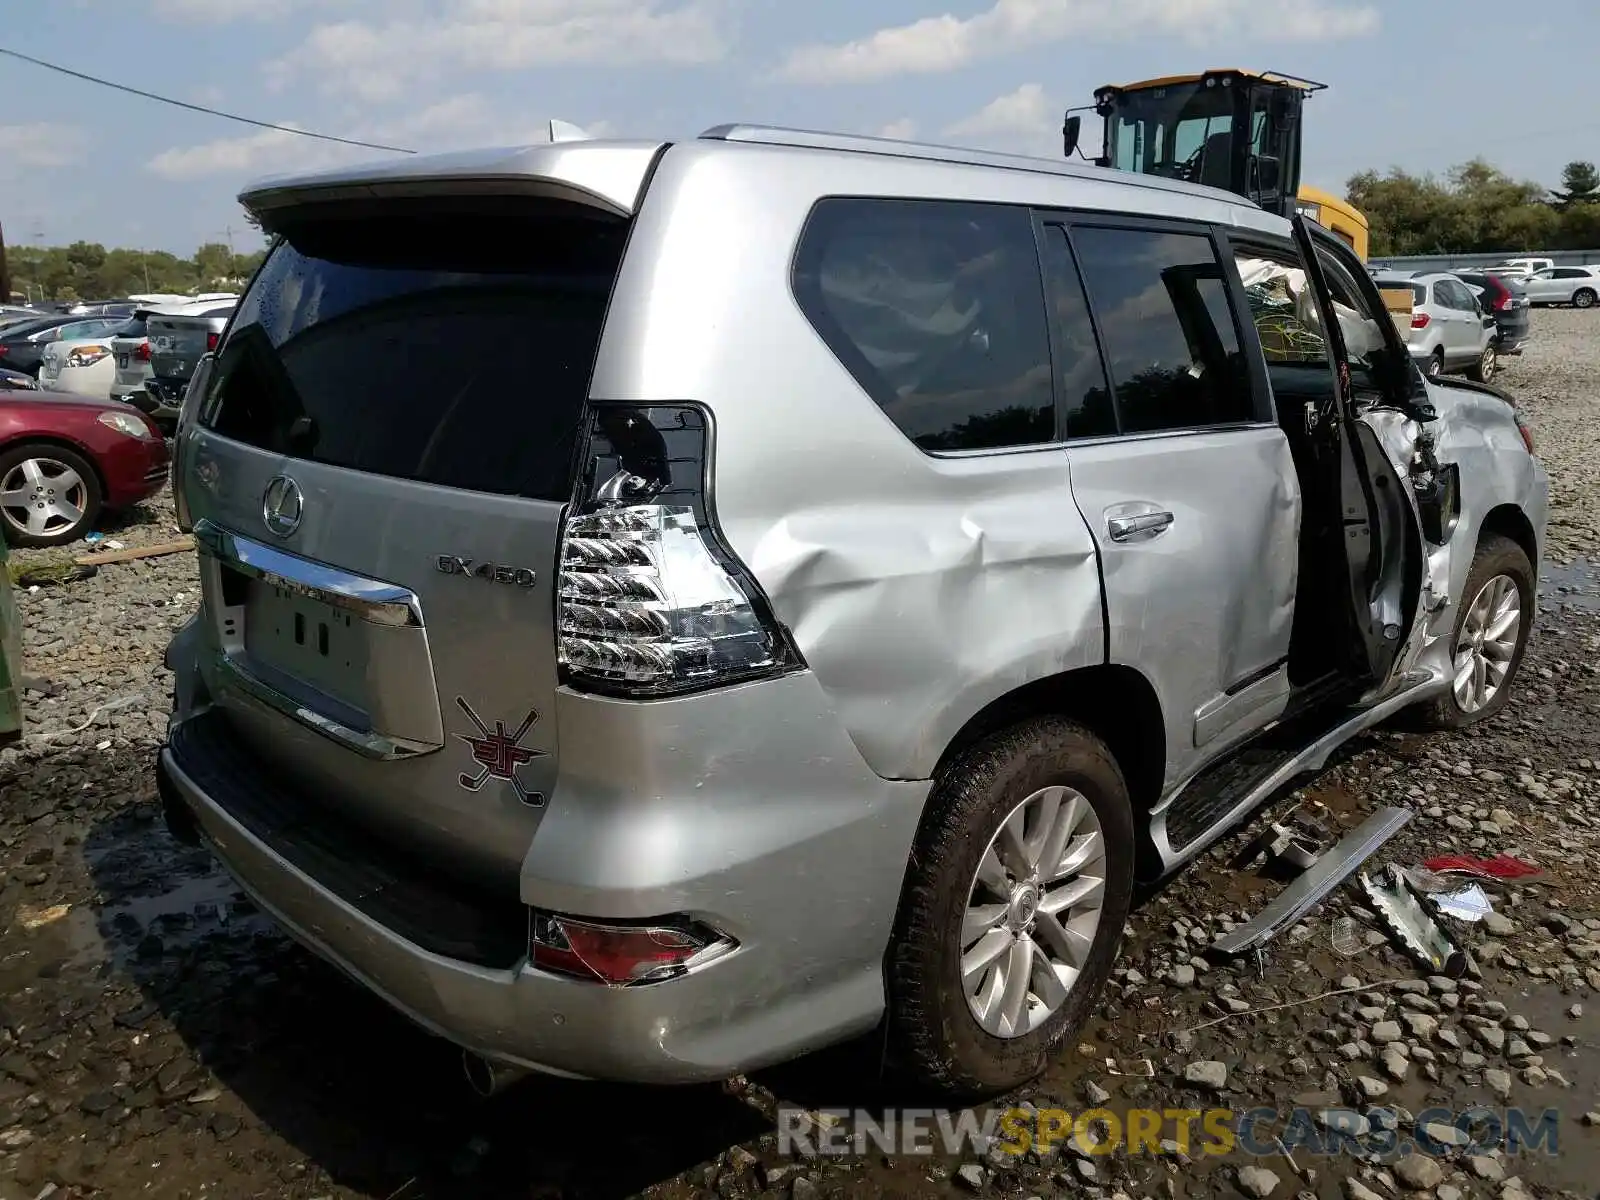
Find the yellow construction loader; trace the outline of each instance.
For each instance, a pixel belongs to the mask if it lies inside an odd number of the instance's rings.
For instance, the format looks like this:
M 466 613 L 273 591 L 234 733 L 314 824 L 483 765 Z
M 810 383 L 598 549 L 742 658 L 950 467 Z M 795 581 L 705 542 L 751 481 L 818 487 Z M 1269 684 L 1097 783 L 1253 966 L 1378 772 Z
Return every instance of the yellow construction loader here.
M 1369 223 L 1355 207 L 1327 192 L 1301 184 L 1301 114 L 1306 99 L 1327 85 L 1280 73 L 1221 69 L 1098 89 L 1092 110 L 1103 119 L 1103 148 L 1098 165 L 1214 186 L 1238 193 L 1268 209 L 1292 218 L 1298 211 L 1347 241 L 1365 263 L 1369 247 Z M 1081 126 L 1080 109 L 1068 111 L 1063 129 L 1065 153 L 1070 156 L 1077 151 Z

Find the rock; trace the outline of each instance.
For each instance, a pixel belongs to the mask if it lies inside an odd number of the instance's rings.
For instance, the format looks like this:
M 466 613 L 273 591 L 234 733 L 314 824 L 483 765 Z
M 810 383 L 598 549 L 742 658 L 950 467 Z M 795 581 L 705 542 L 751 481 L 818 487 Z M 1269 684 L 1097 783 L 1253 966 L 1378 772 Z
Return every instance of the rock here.
M 1193 985 L 1196 979 L 1196 971 L 1192 965 L 1186 963 L 1175 966 L 1168 976 L 1170 982 L 1176 986 L 1185 987 Z
M 1516 931 L 1516 926 L 1510 919 L 1499 912 L 1488 914 L 1483 921 L 1484 927 L 1489 934 L 1502 940 L 1512 937 Z
M 1385 1198 L 1353 1177 L 1348 1177 L 1343 1180 L 1344 1193 L 1346 1200 L 1385 1200 Z
M 793 1200 L 818 1200 L 820 1192 L 817 1186 L 811 1179 L 802 1175 L 795 1178 L 791 1186 L 790 1194 Z M 957 1176 L 961 1179 L 961 1172 L 958 1170 Z M 981 1182 L 974 1190 L 982 1187 Z M 976 1168 L 981 1173 L 981 1168 Z
M 1453 1125 L 1436 1122 L 1430 1122 L 1423 1125 L 1422 1132 L 1434 1146 L 1462 1147 L 1469 1145 L 1472 1139 L 1469 1134 Z
M 975 1163 L 968 1163 L 959 1168 L 956 1173 L 957 1181 L 974 1193 L 982 1191 L 987 1181 L 987 1175 L 983 1167 Z
M 1084 1082 L 1083 1089 L 1083 1095 L 1088 1104 L 1093 1107 L 1101 1107 L 1108 1103 L 1112 1097 L 1110 1092 L 1091 1079 Z
M 1410 1063 L 1397 1044 L 1392 1044 L 1383 1051 L 1380 1061 L 1381 1065 L 1390 1078 L 1398 1082 L 1403 1082 L 1408 1074 Z
M 1237 1180 L 1240 1188 L 1246 1195 L 1262 1200 L 1271 1195 L 1280 1183 L 1280 1177 L 1271 1171 L 1254 1165 L 1247 1165 L 1239 1170 Z
M 1412 1037 L 1420 1041 L 1426 1041 L 1432 1038 L 1439 1027 L 1439 1021 L 1434 1017 L 1423 1013 L 1409 1012 L 1402 1014 Z
M 1501 1053 L 1504 1049 L 1506 1038 L 1504 1031 L 1497 1026 L 1488 1026 L 1477 1031 L 1476 1035 L 1479 1042 L 1488 1049 L 1497 1054 Z
M 1472 1155 L 1467 1157 L 1465 1161 L 1466 1165 L 1473 1175 L 1479 1179 L 1491 1182 L 1501 1181 L 1504 1177 L 1504 1171 L 1499 1161 L 1485 1155 Z
M 1226 1084 L 1228 1073 L 1226 1065 L 1218 1061 L 1207 1060 L 1189 1063 L 1185 1068 L 1184 1081 L 1193 1086 L 1213 1091 L 1221 1090 Z
M 1484 1084 L 1501 1100 L 1508 1099 L 1511 1091 L 1512 1079 L 1509 1073 L 1497 1068 L 1491 1068 L 1484 1071 Z
M 1368 1076 L 1359 1076 L 1356 1081 L 1367 1100 L 1377 1099 L 1387 1094 L 1389 1086 L 1381 1080 Z
M 1568 1008 L 1567 1015 L 1570 1019 L 1576 1020 L 1581 1018 L 1583 1014 L 1583 1007 L 1581 1003 L 1575 1003 Z
M 1435 1187 L 1445 1179 L 1443 1169 L 1436 1160 L 1423 1154 L 1411 1153 L 1400 1159 L 1395 1163 L 1393 1168 L 1396 1178 L 1407 1187 L 1421 1192 Z
M 1400 1040 L 1403 1036 L 1401 1028 L 1398 1022 L 1391 1020 L 1386 1020 L 1374 1024 L 1371 1033 L 1371 1041 L 1380 1044 L 1384 1044 Z

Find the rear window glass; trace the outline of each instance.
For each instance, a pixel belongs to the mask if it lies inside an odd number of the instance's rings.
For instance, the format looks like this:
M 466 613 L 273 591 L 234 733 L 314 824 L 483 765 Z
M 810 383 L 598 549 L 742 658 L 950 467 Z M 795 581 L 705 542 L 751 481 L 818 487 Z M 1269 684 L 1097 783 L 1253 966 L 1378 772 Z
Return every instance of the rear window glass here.
M 199 419 L 217 433 L 271 452 L 360 471 L 467 490 L 550 499 L 568 498 L 575 441 L 613 279 L 621 262 L 627 224 L 574 206 L 492 205 L 455 212 L 436 203 L 307 221 L 286 231 L 239 305 Z

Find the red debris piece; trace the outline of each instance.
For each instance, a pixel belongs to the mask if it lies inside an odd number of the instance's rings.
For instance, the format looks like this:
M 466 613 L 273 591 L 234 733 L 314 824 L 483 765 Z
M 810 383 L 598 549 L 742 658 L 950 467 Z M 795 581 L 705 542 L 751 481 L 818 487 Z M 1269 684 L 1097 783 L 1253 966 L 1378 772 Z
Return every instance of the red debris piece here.
M 1426 870 L 1439 874 L 1463 874 L 1480 878 L 1502 880 L 1528 880 L 1543 876 L 1546 872 L 1539 867 L 1507 854 L 1500 854 L 1488 859 L 1481 859 L 1458 855 L 1442 856 L 1425 860 L 1422 865 Z

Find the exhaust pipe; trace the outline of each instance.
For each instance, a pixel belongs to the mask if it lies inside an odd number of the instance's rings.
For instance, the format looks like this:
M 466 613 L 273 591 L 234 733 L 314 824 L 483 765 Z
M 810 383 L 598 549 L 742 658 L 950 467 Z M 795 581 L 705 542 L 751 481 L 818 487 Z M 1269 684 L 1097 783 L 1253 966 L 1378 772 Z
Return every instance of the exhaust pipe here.
M 463 1069 L 469 1084 L 478 1095 L 487 1098 L 495 1095 L 526 1077 L 530 1072 L 523 1068 L 490 1059 L 478 1054 L 464 1050 L 462 1055 Z

